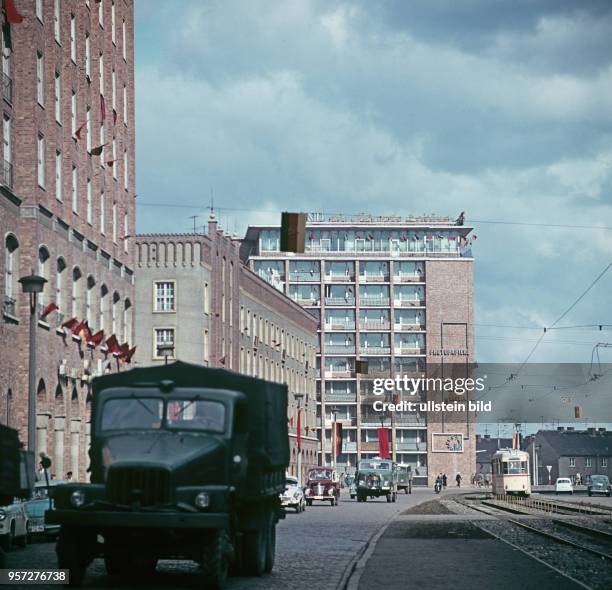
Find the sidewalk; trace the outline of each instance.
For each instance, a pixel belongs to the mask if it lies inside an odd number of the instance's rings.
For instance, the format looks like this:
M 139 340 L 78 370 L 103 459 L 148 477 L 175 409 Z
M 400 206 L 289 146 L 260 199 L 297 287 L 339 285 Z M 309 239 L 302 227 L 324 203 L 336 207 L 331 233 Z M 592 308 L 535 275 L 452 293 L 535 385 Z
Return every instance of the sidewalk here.
M 491 537 L 467 520 L 459 520 L 443 515 L 400 516 L 390 524 L 376 545 L 359 578 L 357 589 L 364 590 L 380 587 L 390 590 L 412 587 L 428 590 L 448 589 L 467 590 L 494 588 L 498 590 L 534 589 L 541 590 L 576 590 L 580 586 L 504 543 Z

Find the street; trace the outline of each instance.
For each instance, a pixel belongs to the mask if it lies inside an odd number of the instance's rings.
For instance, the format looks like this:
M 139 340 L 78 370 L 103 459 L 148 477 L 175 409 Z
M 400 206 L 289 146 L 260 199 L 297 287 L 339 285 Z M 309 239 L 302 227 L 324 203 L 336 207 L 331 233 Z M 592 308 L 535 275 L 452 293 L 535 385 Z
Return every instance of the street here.
M 249 589 L 291 588 L 295 590 L 335 589 L 341 580 L 347 567 L 372 536 L 391 518 L 410 506 L 433 498 L 435 494 L 429 489 L 415 489 L 413 495 L 399 494 L 397 503 L 388 503 L 384 500 L 369 500 L 365 505 L 350 499 L 345 489 L 339 505 L 333 508 L 326 504 L 319 503 L 307 508 L 304 513 L 296 514 L 290 511 L 277 527 L 277 540 L 276 563 L 272 574 L 261 578 L 231 577 L 227 587 L 233 590 Z M 159 588 L 202 587 L 202 580 L 197 566 L 191 562 L 160 561 L 155 577 L 144 580 L 109 578 L 106 574 L 104 563 L 98 559 L 89 567 L 83 587 L 109 588 L 114 587 L 127 588 L 141 586 Z M 24 549 L 15 549 L 7 555 L 7 568 L 56 568 L 55 543 L 35 543 Z

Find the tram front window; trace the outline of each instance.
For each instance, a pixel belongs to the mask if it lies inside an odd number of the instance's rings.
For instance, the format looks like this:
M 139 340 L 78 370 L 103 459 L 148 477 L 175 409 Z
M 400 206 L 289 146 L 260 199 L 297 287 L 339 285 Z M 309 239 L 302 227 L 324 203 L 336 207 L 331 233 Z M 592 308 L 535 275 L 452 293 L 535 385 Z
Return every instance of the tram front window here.
M 503 462 L 503 473 L 512 475 L 523 474 L 527 473 L 527 463 L 524 461 L 516 460 L 512 460 L 507 462 Z

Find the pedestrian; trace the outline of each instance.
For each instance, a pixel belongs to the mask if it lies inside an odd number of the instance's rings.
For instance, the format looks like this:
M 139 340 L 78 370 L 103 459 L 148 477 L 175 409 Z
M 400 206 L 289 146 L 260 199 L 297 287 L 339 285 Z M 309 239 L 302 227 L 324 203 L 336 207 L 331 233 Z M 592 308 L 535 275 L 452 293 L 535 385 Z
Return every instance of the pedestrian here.
M 579 473 L 577 473 L 575 477 L 575 485 L 581 485 L 582 481 L 581 480 L 581 474 Z
M 461 485 L 461 480 L 462 478 L 460 473 L 457 473 L 456 477 L 457 487 L 460 487 Z
M 73 472 L 72 471 L 68 471 L 66 474 L 65 481 L 72 481 L 73 476 Z
M 445 473 L 443 474 L 442 475 L 442 485 L 445 490 L 447 486 L 447 477 Z
M 413 473 L 411 468 L 409 466 L 408 475 L 408 486 L 409 494 L 413 493 L 412 492 Z
M 434 490 L 437 494 L 441 491 L 443 484 L 443 477 L 442 473 L 439 473 L 435 481 Z

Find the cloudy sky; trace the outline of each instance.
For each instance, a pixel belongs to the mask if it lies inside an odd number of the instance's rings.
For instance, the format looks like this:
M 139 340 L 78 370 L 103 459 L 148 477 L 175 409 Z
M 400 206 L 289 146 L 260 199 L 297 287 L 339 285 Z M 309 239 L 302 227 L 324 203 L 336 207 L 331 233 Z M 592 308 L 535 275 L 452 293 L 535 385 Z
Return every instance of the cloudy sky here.
M 494 327 L 490 325 L 542 327 L 552 324 L 612 261 L 612 3 L 605 1 L 521 0 L 382 0 L 378 2 L 182 0 L 136 0 L 136 43 L 138 231 L 143 232 L 183 232 L 192 228 L 191 214 L 203 225 L 212 194 L 215 206 L 258 210 L 219 213 L 225 228 L 242 234 L 246 223 L 278 220 L 277 210 L 456 215 L 464 209 L 479 238 L 474 249 L 478 360 L 522 363 L 542 330 Z M 594 344 L 612 341 L 612 330 L 567 329 L 548 333 L 531 361 L 589 361 Z M 612 324 L 612 268 L 558 325 Z M 588 229 L 495 224 L 491 221 L 608 227 Z M 602 359 L 612 361 L 612 349 L 602 352 Z

